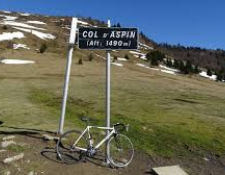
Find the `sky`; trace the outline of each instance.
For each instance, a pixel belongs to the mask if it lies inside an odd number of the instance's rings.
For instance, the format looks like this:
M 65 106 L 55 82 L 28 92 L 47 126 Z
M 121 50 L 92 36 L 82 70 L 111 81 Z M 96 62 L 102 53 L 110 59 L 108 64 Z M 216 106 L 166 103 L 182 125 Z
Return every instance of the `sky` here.
M 30 0 L 2 0 L 0 6 L 0 10 L 7 10 L 21 12 L 25 12 L 49 15 L 72 16 L 79 16 L 90 17 L 105 21 L 110 19 L 112 24 L 120 23 L 124 27 L 136 27 L 151 39 L 159 43 L 180 44 L 186 46 L 196 46 L 211 49 L 215 49 L 220 48 L 225 50 L 225 0 L 107 0 Z

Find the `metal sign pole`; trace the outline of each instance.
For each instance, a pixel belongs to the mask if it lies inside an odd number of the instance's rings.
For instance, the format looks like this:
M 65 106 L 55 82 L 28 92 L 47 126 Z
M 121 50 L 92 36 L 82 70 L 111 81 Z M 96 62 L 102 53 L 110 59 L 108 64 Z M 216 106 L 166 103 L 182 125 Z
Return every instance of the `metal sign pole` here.
M 110 89 L 110 80 L 111 82 L 110 78 L 111 74 L 110 76 L 111 70 L 110 68 L 111 64 L 111 56 L 110 51 L 107 51 L 107 57 L 106 74 L 106 127 L 110 127 L 110 92 L 111 94 Z M 107 145 L 107 141 L 106 143 L 106 152 L 108 156 L 109 154 L 109 149 L 110 149 Z M 108 28 L 112 27 L 111 26 L 110 20 L 108 20 Z M 107 157 L 106 158 L 106 163 L 109 164 L 109 161 Z M 109 134 L 109 130 L 108 129 L 106 133 L 107 135 Z
M 75 42 L 76 37 L 77 23 L 77 18 L 72 18 L 71 28 L 70 32 L 69 47 L 67 62 L 66 71 L 64 86 L 63 94 L 63 98 L 61 114 L 59 125 L 58 133 L 61 134 L 63 134 L 63 129 L 65 117 L 66 110 L 66 106 L 68 93 L 69 81 L 71 69 L 72 59 L 73 53 Z

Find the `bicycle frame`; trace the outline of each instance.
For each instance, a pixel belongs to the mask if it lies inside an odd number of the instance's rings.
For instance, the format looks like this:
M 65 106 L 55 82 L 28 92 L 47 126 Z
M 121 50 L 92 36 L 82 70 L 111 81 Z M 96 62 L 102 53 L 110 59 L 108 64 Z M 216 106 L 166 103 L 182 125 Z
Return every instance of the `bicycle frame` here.
M 85 148 L 77 147 L 76 145 L 79 141 L 84 135 L 87 131 L 88 135 L 88 141 L 90 146 L 93 147 L 93 143 L 92 145 L 90 138 L 91 140 L 90 130 L 91 128 L 95 128 L 103 130 L 108 130 L 110 131 L 108 135 L 103 138 L 94 148 L 95 149 L 97 149 L 105 142 L 115 133 L 116 133 L 114 127 L 105 127 L 91 126 L 87 126 L 85 130 L 83 131 L 79 137 L 75 142 L 73 145 L 75 149 L 78 149 L 83 151 L 87 151 L 89 149 Z

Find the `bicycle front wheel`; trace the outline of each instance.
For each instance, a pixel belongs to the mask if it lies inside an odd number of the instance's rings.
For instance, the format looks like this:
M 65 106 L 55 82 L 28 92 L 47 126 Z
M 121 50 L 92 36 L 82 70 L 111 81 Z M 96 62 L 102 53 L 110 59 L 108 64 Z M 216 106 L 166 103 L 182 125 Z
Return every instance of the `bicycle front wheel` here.
M 109 149 L 108 158 L 111 164 L 115 166 L 120 168 L 128 166 L 128 164 L 132 161 L 134 153 L 134 150 L 133 145 L 129 138 L 126 136 L 122 134 L 117 134 L 113 136 L 109 139 L 107 146 L 109 147 Z
M 72 130 L 65 132 L 59 139 L 57 145 L 57 155 L 64 163 L 69 164 L 73 164 L 80 160 L 80 158 L 81 154 L 85 153 L 85 149 L 89 148 L 88 147 L 88 143 L 84 136 L 81 136 L 81 132 L 76 130 Z M 76 142 L 79 137 L 81 137 L 80 138 L 76 144 Z M 81 149 L 83 148 L 84 150 Z

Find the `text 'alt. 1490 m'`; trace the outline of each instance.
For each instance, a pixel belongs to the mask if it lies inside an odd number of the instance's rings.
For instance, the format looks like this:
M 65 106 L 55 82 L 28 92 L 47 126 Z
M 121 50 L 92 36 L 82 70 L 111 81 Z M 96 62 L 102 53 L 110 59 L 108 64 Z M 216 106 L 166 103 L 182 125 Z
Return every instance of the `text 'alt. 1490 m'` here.
M 79 28 L 79 48 L 82 49 L 90 49 L 109 50 L 130 50 L 137 49 L 138 47 L 138 30 L 135 28 L 89 28 L 83 27 L 85 28 Z

